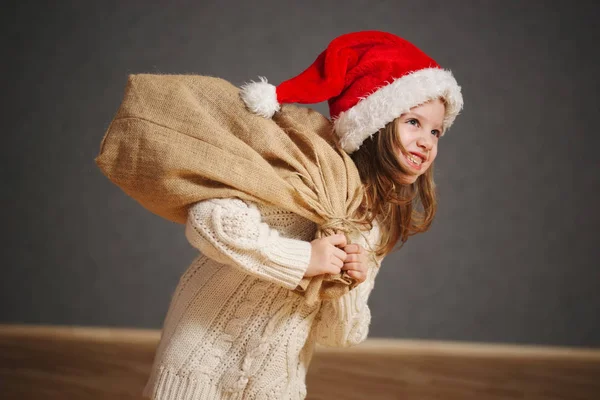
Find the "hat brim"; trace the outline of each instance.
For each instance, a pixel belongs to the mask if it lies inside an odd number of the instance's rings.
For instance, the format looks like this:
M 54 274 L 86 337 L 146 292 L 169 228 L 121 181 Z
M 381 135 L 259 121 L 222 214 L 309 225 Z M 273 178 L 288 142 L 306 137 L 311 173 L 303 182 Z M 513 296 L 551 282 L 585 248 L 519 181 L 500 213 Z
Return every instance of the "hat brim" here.
M 444 121 L 444 132 L 451 126 L 463 106 L 463 100 L 460 87 L 450 71 L 439 68 L 427 68 L 413 72 L 395 80 L 387 85 L 379 88 L 369 95 L 361 99 L 356 105 L 341 113 L 334 121 L 334 128 L 340 139 L 340 144 L 344 151 L 350 154 L 357 150 L 365 139 L 376 133 L 387 124 L 411 109 L 433 99 L 442 98 L 446 104 L 446 113 Z

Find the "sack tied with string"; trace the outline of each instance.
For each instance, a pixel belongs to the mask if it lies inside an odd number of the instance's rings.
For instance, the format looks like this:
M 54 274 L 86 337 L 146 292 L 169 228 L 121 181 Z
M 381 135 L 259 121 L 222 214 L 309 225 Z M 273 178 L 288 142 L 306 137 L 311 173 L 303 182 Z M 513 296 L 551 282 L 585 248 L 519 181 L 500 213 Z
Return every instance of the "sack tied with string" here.
M 223 79 L 193 75 L 162 75 L 140 74 L 129 76 L 123 100 L 103 139 L 96 163 L 109 179 L 148 210 L 173 222 L 185 223 L 189 207 L 205 199 L 234 197 L 254 202 L 273 205 L 300 215 L 318 224 L 317 237 L 327 236 L 340 231 L 347 233 L 363 229 L 354 218 L 363 197 L 363 189 L 358 171 L 352 160 L 337 144 L 331 121 L 316 111 L 287 104 L 270 120 L 248 112 L 239 96 L 239 89 Z M 344 271 L 335 275 L 322 275 L 303 279 L 295 291 L 305 296 L 308 303 L 340 297 L 356 286 L 357 282 Z

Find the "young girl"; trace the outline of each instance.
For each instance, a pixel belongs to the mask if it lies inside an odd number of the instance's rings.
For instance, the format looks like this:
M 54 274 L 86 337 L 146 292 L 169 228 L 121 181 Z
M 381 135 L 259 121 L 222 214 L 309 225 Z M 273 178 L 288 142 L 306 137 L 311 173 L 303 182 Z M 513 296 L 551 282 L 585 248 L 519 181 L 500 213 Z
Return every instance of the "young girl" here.
M 382 258 L 410 236 L 428 230 L 436 210 L 432 166 L 437 154 L 439 139 L 451 125 L 462 107 L 460 88 L 451 74 L 410 43 L 389 33 L 370 31 L 343 35 L 335 39 L 303 73 L 275 87 L 263 80 L 244 86 L 241 95 L 249 110 L 269 118 L 285 103 L 313 103 L 328 100 L 334 129 L 342 149 L 351 155 L 366 190 L 361 210 L 368 231 L 351 235 L 349 243 L 342 233 L 313 240 L 317 228 L 313 222 L 283 210 L 234 198 L 212 199 L 197 203 L 190 208 L 185 233 L 190 243 L 202 253 L 183 275 L 175 292 L 165 321 L 151 376 L 144 394 L 154 399 L 305 399 L 306 393 L 305 378 L 315 344 L 344 347 L 358 344 L 366 339 L 371 315 L 367 304 Z M 303 277 L 340 273 L 346 272 L 360 284 L 341 297 L 310 305 L 294 291 Z M 373 249 L 375 257 L 368 257 L 368 249 Z

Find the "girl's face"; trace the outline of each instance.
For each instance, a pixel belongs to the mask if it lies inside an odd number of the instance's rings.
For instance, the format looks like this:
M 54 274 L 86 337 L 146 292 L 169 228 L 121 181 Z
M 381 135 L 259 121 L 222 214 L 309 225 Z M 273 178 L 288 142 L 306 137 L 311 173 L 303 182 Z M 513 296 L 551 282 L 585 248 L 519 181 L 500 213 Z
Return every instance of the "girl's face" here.
M 418 177 L 426 172 L 436 158 L 439 138 L 442 132 L 442 128 L 445 115 L 445 104 L 439 99 L 435 99 L 421 105 L 413 108 L 408 112 L 396 119 L 396 132 L 398 133 L 400 141 L 406 153 L 399 150 L 398 158 L 401 164 L 408 173 L 405 177 L 407 184 L 414 183 Z

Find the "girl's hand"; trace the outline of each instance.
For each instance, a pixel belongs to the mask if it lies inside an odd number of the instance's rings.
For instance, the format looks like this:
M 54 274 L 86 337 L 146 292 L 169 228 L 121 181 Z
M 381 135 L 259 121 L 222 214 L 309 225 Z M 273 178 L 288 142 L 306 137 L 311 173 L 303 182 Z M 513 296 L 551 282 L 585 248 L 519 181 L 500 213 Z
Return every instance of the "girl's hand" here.
M 311 258 L 306 272 L 304 276 L 309 277 L 325 274 L 336 274 L 340 273 L 346 259 L 346 252 L 340 248 L 346 246 L 347 242 L 344 234 L 336 234 L 311 241 Z
M 359 284 L 365 281 L 367 277 L 368 264 L 367 263 L 367 253 L 361 245 L 357 244 L 350 244 L 344 247 L 344 251 L 346 252 L 347 256 L 344 262 L 342 269 L 347 271 L 348 275 L 357 280 Z

